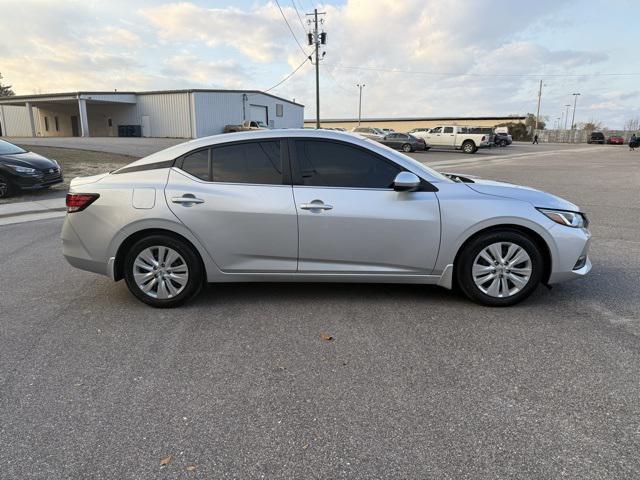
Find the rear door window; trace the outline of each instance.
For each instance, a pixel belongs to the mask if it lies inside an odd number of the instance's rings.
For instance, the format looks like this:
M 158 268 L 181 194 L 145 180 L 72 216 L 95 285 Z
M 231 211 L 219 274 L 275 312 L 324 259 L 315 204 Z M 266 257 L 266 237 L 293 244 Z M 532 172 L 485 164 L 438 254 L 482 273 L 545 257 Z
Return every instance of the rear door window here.
M 216 182 L 260 184 L 282 184 L 283 179 L 282 174 L 283 170 L 280 147 L 280 140 L 276 141 L 251 142 L 218 146 L 211 148 L 211 170 L 212 176 L 211 181 Z
M 209 180 L 209 149 L 204 149 L 191 153 L 184 157 L 182 164 L 182 170 L 197 178 L 207 181 Z

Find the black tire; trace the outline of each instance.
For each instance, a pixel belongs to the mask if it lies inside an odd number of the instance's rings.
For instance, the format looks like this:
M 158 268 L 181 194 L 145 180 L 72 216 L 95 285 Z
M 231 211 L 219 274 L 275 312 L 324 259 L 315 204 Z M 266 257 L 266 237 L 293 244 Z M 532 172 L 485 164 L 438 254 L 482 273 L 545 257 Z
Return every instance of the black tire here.
M 204 271 L 200 257 L 193 247 L 184 241 L 168 235 L 156 234 L 138 240 L 129 250 L 126 254 L 124 265 L 124 275 L 127 286 L 133 295 L 142 302 L 157 308 L 171 308 L 176 307 L 195 297 L 201 291 L 204 281 Z M 175 297 L 164 299 L 154 298 L 141 290 L 134 279 L 134 262 L 139 253 L 147 248 L 156 246 L 170 247 L 183 257 L 188 269 L 188 278 L 185 286 Z
M 500 230 L 482 234 L 465 245 L 456 262 L 455 271 L 457 283 L 465 295 L 474 302 L 487 306 L 502 307 L 516 304 L 528 297 L 538 286 L 542 278 L 544 266 L 543 256 L 536 244 L 525 234 L 512 230 Z M 531 272 L 528 283 L 519 291 L 511 296 L 503 297 L 497 297 L 489 295 L 481 290 L 474 282 L 472 273 L 474 261 L 483 249 L 497 242 L 508 242 L 513 243 L 524 249 L 530 257 L 531 263 Z
M 402 144 L 402 149 L 405 153 L 409 153 L 413 151 L 413 149 L 411 145 L 409 144 L 404 144 L 403 146 Z
M 430 150 L 431 147 L 428 147 L 424 148 L 424 150 L 425 152 Z
M 475 153 L 477 150 L 476 146 L 474 142 L 470 140 L 465 140 L 467 141 L 464 141 L 461 148 L 464 153 L 471 154 Z
M 10 180 L 3 175 L 0 175 L 0 198 L 6 198 L 14 194 L 15 189 L 13 185 Z
M 500 143 L 501 148 L 502 147 L 506 147 L 507 146 L 507 142 L 506 140 L 502 140 Z

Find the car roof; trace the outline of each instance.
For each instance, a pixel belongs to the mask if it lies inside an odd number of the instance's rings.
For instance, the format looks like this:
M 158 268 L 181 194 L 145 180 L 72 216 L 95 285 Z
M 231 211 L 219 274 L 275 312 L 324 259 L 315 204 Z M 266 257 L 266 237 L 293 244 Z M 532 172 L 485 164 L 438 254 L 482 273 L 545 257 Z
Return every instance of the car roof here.
M 285 129 L 263 130 L 220 134 L 191 140 L 165 149 L 131 163 L 126 167 L 135 167 L 173 160 L 196 149 L 234 142 L 290 138 L 305 138 L 331 140 L 335 140 L 360 146 L 391 159 L 395 162 L 411 170 L 416 167 L 437 181 L 439 175 L 420 163 L 376 141 L 372 140 L 353 132 L 348 132 L 318 129 Z

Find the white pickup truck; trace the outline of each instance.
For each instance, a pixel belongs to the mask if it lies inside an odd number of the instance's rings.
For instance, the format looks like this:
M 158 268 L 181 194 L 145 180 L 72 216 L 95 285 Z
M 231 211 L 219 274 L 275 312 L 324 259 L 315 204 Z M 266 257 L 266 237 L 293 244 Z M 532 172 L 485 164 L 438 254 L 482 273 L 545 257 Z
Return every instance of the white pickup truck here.
M 418 129 L 408 132 L 417 137 L 424 139 L 426 143 L 432 147 L 439 148 L 449 148 L 461 150 L 466 153 L 474 153 L 480 148 L 485 148 L 490 146 L 490 136 L 485 133 L 475 133 L 475 128 L 467 126 L 457 126 L 446 125 L 434 127 L 428 130 Z

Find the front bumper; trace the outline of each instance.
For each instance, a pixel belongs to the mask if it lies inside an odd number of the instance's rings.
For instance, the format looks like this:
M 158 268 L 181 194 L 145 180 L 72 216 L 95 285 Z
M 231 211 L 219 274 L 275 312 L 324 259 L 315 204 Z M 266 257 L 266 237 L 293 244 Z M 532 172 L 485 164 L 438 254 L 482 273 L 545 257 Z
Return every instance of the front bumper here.
M 555 241 L 556 251 L 552 256 L 551 272 L 547 283 L 552 284 L 575 279 L 583 277 L 591 271 L 592 265 L 588 253 L 591 240 L 591 234 L 587 229 L 566 227 L 560 225 L 556 225 L 549 230 Z
M 64 181 L 63 173 L 61 169 L 50 169 L 54 171 L 41 172 L 39 175 L 30 175 L 16 174 L 11 177 L 12 182 L 18 187 L 23 190 L 31 190 L 44 188 L 61 183 Z

